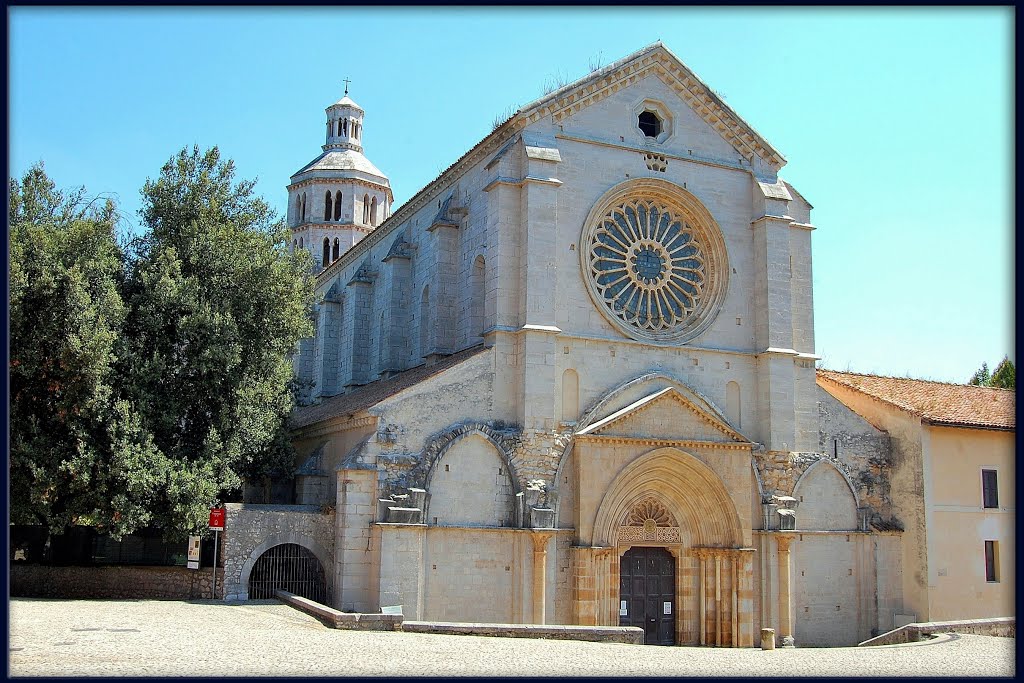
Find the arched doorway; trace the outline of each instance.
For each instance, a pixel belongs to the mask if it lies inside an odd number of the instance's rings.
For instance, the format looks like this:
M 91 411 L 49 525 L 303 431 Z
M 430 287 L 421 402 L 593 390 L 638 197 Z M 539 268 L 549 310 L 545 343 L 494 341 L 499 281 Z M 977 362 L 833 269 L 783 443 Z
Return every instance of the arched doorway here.
M 676 645 L 676 565 L 675 558 L 665 548 L 634 546 L 625 552 L 620 559 L 620 589 L 619 593 L 620 607 L 620 626 L 636 626 L 644 629 L 644 643 L 652 645 Z
M 265 599 L 275 597 L 275 590 L 284 590 L 322 604 L 331 605 L 331 598 L 326 579 L 326 574 L 319 560 L 309 549 L 294 543 L 287 543 L 274 546 L 262 554 L 253 567 L 249 577 L 248 588 L 249 599 Z

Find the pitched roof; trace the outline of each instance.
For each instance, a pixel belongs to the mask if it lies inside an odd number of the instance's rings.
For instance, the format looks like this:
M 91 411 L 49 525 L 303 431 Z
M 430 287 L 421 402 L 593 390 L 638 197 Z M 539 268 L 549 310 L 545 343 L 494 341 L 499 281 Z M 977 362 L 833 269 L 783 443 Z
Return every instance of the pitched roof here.
M 747 157 L 756 153 L 774 167 L 780 168 L 786 164 L 785 157 L 739 115 L 659 40 L 652 44 L 583 77 L 520 108 L 399 207 L 373 232 L 317 274 L 317 288 L 323 284 L 389 233 L 393 226 L 402 224 L 426 203 L 437 183 L 453 171 L 460 173 L 480 156 L 492 152 L 493 148 L 508 141 L 530 124 L 545 117 L 558 120 L 599 101 L 608 95 L 635 82 L 651 72 L 670 85 L 687 104 L 725 139 Z
M 441 373 L 489 349 L 489 347 L 478 345 L 443 358 L 432 365 L 422 365 L 406 370 L 386 379 L 376 381 L 359 387 L 349 392 L 324 399 L 320 404 L 301 407 L 294 410 L 287 427 L 294 430 L 333 418 L 356 413 L 369 408 L 384 400 L 433 376 Z
M 854 390 L 918 416 L 930 424 L 1009 430 L 1015 430 L 1015 394 L 1013 390 L 954 384 L 918 379 L 889 377 L 828 370 L 817 370 L 818 382 L 831 382 Z

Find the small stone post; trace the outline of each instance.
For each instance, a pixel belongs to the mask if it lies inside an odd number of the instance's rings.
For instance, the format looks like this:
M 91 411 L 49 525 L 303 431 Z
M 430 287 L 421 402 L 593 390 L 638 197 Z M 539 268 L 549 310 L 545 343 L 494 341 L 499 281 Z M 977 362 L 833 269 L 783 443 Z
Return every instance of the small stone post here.
M 552 535 L 551 533 L 534 531 L 531 535 L 534 547 L 533 560 L 533 623 L 538 624 L 545 624 L 546 583 L 547 545 Z
M 782 647 L 794 647 L 794 642 L 791 618 L 791 576 L 790 545 L 795 537 L 789 534 L 776 534 L 778 549 L 779 579 L 779 594 L 780 628 L 782 640 Z

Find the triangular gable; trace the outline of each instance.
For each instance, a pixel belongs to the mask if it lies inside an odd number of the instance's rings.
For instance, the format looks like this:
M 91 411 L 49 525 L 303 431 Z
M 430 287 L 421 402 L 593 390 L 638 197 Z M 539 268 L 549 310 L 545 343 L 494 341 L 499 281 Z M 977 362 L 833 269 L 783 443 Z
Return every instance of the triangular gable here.
M 627 438 L 654 438 L 658 439 L 750 443 L 747 439 L 716 415 L 710 413 L 694 403 L 673 387 L 667 387 L 640 399 L 579 431 L 577 436 L 613 436 Z
M 561 120 L 652 74 L 656 76 L 680 96 L 687 105 L 750 162 L 755 154 L 777 171 L 786 163 L 785 157 L 747 123 L 674 54 L 659 41 L 651 45 L 523 107 L 514 118 L 524 117 L 527 124 L 549 117 L 557 124 Z

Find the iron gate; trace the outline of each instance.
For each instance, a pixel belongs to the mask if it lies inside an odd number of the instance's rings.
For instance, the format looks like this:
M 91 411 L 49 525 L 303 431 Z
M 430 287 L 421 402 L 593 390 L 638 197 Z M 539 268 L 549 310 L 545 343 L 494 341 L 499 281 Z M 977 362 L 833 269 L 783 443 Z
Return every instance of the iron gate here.
M 250 599 L 263 599 L 274 598 L 276 589 L 284 590 L 325 605 L 331 605 L 331 596 L 327 584 L 325 571 L 317 557 L 308 549 L 299 545 L 290 543 L 274 546 L 261 555 L 250 572 L 248 592 Z

